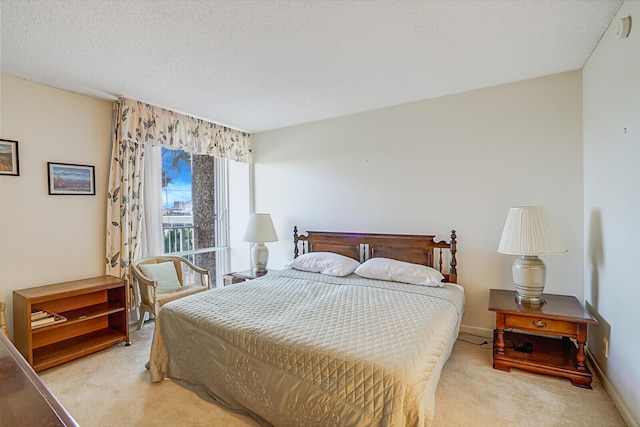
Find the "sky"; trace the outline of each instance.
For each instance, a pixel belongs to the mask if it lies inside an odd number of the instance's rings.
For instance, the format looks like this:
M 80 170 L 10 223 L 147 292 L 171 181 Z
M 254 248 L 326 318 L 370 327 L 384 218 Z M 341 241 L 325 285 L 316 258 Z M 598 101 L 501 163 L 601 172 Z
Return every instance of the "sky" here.
M 179 201 L 192 202 L 191 182 L 192 180 L 191 169 L 191 165 L 183 160 L 180 160 L 178 164 L 180 171 L 172 167 L 172 150 L 162 148 L 162 159 L 163 167 L 167 176 L 172 178 L 170 184 L 162 189 L 163 207 L 173 207 L 174 201 Z
M 91 171 L 86 168 L 81 168 L 70 166 L 55 166 L 53 173 L 54 178 L 61 178 L 67 181 L 91 181 Z

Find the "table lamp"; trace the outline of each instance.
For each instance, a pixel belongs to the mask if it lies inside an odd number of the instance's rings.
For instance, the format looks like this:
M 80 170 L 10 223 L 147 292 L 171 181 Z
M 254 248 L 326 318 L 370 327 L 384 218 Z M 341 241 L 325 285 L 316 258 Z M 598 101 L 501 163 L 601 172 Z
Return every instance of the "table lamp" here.
M 516 300 L 520 303 L 535 305 L 540 305 L 544 303 L 541 297 L 545 286 L 546 276 L 546 270 L 545 263 L 537 256 L 565 253 L 567 249 L 555 229 L 545 208 L 538 206 L 525 206 L 510 208 L 498 248 L 499 253 L 519 256 L 515 260 L 512 267 L 512 273 L 516 291 Z
M 252 242 L 251 257 L 251 267 L 254 274 L 259 275 L 264 275 L 267 271 L 266 267 L 268 260 L 268 247 L 263 243 L 277 241 L 278 239 L 270 214 L 261 213 L 251 214 L 244 236 L 244 241 Z

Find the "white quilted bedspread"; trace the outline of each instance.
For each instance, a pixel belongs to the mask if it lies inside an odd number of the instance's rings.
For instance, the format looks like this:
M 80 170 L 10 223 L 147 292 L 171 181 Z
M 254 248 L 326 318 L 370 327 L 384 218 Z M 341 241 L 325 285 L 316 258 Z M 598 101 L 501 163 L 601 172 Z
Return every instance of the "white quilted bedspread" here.
M 168 377 L 194 390 L 202 397 L 232 409 L 244 412 L 266 425 L 287 426 L 385 426 L 430 425 L 433 416 L 436 384 L 456 337 L 465 305 L 464 295 L 459 286 L 452 285 L 436 288 L 365 279 L 355 275 L 338 278 L 288 269 L 251 281 L 201 293 L 172 302 L 163 307 L 157 320 L 150 358 L 151 379 L 156 382 Z

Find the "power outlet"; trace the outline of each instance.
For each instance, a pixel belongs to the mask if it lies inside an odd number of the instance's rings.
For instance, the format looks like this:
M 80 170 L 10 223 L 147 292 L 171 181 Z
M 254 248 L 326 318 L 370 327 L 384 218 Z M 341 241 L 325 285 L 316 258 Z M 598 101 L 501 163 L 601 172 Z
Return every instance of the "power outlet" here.
M 603 337 L 602 346 L 602 353 L 606 359 L 607 357 L 608 359 L 609 347 L 609 342 L 607 338 L 605 337 Z

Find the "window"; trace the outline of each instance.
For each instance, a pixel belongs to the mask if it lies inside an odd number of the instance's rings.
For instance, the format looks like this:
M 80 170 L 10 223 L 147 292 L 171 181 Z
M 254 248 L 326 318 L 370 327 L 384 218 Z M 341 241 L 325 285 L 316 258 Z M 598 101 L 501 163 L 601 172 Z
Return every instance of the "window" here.
M 164 253 L 183 256 L 198 266 L 210 270 L 211 278 L 217 283 L 222 283 L 221 274 L 228 270 L 228 227 L 226 219 L 227 203 L 227 181 L 226 176 L 227 160 L 215 158 L 207 155 L 193 155 L 184 151 L 162 148 L 161 160 L 162 164 L 162 225 Z

